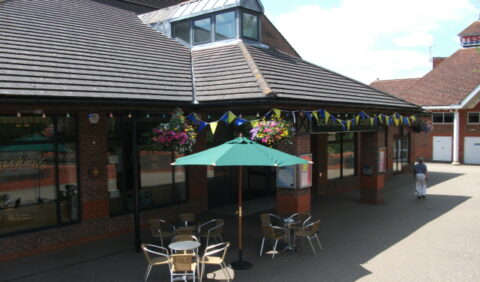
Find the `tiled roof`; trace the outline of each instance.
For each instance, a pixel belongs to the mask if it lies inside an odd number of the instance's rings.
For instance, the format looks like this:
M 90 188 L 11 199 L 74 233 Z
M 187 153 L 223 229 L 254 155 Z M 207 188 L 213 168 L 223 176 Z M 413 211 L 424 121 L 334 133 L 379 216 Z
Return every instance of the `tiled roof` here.
M 120 1 L 128 2 L 148 7 L 156 9 L 162 9 L 171 6 L 176 5 L 182 2 L 189 1 L 187 0 L 122 0 Z
M 171 101 L 192 101 L 191 63 L 190 50 L 178 43 L 143 25 L 134 13 L 104 4 L 100 1 L 86 0 L 13 0 L 0 3 L 0 95 L 21 96 L 106 98 L 162 100 Z
M 460 33 L 459 32 L 459 36 L 472 35 L 476 34 L 476 35 L 480 34 L 480 21 L 476 21 L 473 23 Z
M 194 69 L 196 95 L 199 102 L 220 100 L 243 99 L 264 98 L 265 96 L 256 80 L 245 56 L 246 50 L 242 42 L 233 44 L 201 50 L 193 51 L 192 54 Z
M 262 48 L 251 46 L 248 49 L 256 64 L 260 70 L 269 86 L 278 98 L 306 100 L 327 103 L 358 105 L 370 106 L 387 107 L 419 108 L 418 106 L 404 101 L 394 96 L 382 92 L 356 81 L 303 60 L 280 52 L 271 48 Z
M 419 78 L 406 78 L 408 79 L 404 79 L 382 80 L 378 80 L 371 83 L 370 86 L 375 88 L 384 92 L 390 93 L 396 96 L 399 95 L 409 87 L 413 85 L 415 83 L 421 79 Z M 413 102 L 415 101 L 410 101 Z
M 480 54 L 475 48 L 469 49 L 460 49 L 423 77 L 404 91 L 400 93 L 392 93 L 408 101 L 424 106 L 445 106 L 459 104 L 480 84 Z

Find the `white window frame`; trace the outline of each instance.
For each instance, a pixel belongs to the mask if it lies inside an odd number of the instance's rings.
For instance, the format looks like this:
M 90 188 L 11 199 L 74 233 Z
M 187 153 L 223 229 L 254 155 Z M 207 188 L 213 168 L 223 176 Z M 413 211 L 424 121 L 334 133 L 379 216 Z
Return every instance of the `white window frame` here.
M 433 112 L 432 115 L 432 123 L 435 124 L 452 124 L 454 123 L 454 119 L 453 118 L 452 122 L 445 122 L 445 114 L 452 114 L 454 117 L 454 113 L 450 112 Z M 442 122 L 435 122 L 433 116 L 435 114 L 442 114 Z

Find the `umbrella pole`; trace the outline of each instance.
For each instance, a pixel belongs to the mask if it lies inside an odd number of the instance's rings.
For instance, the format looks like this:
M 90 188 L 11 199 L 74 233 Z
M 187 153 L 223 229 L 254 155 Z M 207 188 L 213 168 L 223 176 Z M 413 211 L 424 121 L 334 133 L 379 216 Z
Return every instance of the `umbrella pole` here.
M 243 215 L 242 198 L 243 177 L 242 176 L 242 166 L 240 166 L 239 169 L 239 178 L 238 201 L 238 239 L 239 243 L 238 256 L 238 261 L 232 262 L 231 265 L 233 269 L 239 270 L 243 270 L 251 268 L 253 265 L 250 263 L 242 259 L 243 242 L 242 219 Z

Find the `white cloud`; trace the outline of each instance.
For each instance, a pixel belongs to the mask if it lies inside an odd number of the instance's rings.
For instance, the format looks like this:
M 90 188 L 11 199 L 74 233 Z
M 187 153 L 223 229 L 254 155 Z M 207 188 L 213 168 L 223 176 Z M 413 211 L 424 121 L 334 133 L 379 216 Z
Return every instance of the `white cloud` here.
M 368 84 L 377 78 L 385 79 L 420 76 L 426 73 L 430 68 L 428 46 L 433 45 L 434 39 L 433 32 L 438 29 L 443 22 L 457 22 L 471 16 L 476 10 L 468 0 L 405 0 L 401 1 L 393 0 L 342 0 L 340 6 L 327 9 L 322 8 L 321 4 L 301 6 L 291 12 L 272 16 L 272 21 L 303 58 L 312 62 Z M 422 47 L 420 51 L 413 47 Z

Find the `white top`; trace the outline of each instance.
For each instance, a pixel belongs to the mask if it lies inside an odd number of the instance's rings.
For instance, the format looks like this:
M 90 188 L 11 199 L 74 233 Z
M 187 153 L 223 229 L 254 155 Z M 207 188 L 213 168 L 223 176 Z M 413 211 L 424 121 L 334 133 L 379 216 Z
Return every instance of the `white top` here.
M 194 241 L 180 241 L 178 242 L 174 242 L 170 244 L 169 243 L 169 248 L 173 250 L 179 251 L 183 251 L 195 249 L 201 246 L 200 242 Z

